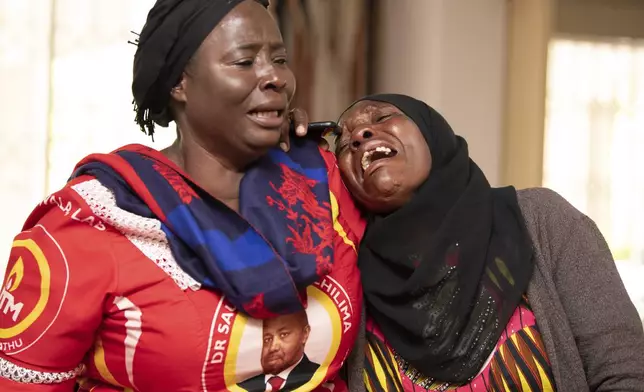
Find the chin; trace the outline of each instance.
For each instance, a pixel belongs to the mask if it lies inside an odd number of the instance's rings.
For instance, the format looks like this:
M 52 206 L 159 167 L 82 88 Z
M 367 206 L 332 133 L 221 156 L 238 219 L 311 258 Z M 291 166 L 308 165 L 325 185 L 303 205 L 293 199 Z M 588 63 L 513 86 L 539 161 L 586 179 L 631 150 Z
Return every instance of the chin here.
M 278 374 L 282 371 L 287 368 L 287 366 L 281 365 L 270 365 L 263 368 L 264 373 L 269 374 Z
M 280 131 L 271 132 L 273 131 L 262 131 L 268 134 L 266 135 L 253 135 L 253 137 L 247 139 L 245 144 L 255 151 L 267 151 L 273 147 L 277 147 L 280 140 Z
M 381 192 L 376 194 L 370 194 L 363 189 L 358 192 L 354 193 L 356 199 L 366 212 L 380 215 L 392 213 L 404 206 L 411 199 L 411 194 L 408 194 L 401 186 L 396 186 L 391 192 L 385 193 Z
M 358 202 L 361 206 L 364 211 L 369 214 L 387 214 L 393 212 L 398 207 L 385 198 L 372 198 L 362 196 L 364 197 L 356 198 Z
M 379 205 L 366 210 L 368 213 L 378 215 L 386 215 L 390 214 L 394 212 L 399 208 L 395 206 L 385 205 Z

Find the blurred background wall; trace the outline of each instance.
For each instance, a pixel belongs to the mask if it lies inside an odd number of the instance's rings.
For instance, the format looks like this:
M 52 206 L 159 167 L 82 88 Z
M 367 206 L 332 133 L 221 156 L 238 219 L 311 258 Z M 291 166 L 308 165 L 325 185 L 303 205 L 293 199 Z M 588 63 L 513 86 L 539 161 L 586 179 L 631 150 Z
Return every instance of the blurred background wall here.
M 370 92 L 400 92 L 416 96 L 438 109 L 469 142 L 471 153 L 493 185 L 546 186 L 554 189 L 596 221 L 608 240 L 630 294 L 644 315 L 644 198 L 644 4 L 642 0 L 273 0 L 271 5 L 290 49 L 290 62 L 298 77 L 297 105 L 306 108 L 313 120 L 334 119 L 356 98 Z M 0 270 L 3 266 L 13 237 L 32 208 L 46 195 L 62 186 L 77 161 L 90 152 L 106 152 L 128 143 L 144 143 L 161 149 L 172 142 L 175 128 L 159 131 L 153 144 L 134 124 L 130 90 L 133 46 L 127 44 L 132 30 L 139 31 L 154 0 L 0 0 L 0 205 L 4 207 L 0 233 Z

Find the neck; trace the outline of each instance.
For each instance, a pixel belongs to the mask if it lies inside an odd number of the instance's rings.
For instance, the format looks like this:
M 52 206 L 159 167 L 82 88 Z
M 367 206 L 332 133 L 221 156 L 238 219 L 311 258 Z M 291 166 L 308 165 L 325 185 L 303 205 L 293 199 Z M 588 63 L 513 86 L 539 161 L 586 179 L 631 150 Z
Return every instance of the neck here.
M 176 139 L 174 143 L 161 152 L 168 158 L 184 170 L 200 187 L 235 211 L 239 210 L 239 190 L 241 181 L 245 173 L 244 166 L 239 165 L 209 151 L 196 140 L 183 133 L 182 137 Z

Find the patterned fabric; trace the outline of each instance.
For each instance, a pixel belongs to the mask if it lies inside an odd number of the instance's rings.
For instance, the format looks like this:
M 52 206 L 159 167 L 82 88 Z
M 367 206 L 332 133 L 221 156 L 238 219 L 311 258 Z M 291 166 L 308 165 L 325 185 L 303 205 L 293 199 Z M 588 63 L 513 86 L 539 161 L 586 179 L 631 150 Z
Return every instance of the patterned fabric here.
M 58 384 L 67 381 L 76 379 L 77 376 L 83 372 L 84 368 L 83 364 L 80 365 L 75 369 L 65 372 L 51 372 L 37 371 L 27 368 L 22 367 L 0 357 L 0 376 L 18 383 L 49 384 Z
M 265 391 L 266 376 L 279 375 L 284 379 L 283 391 L 347 392 L 347 385 L 340 376 L 342 366 L 354 344 L 359 330 L 363 294 L 361 290 L 356 248 L 364 229 L 364 222 L 343 184 L 333 154 L 321 151 L 327 173 L 332 224 L 333 271 L 305 289 L 306 310 L 298 315 L 286 315 L 264 320 L 251 318 L 239 311 L 221 292 L 206 289 L 180 267 L 171 247 L 173 239 L 160 219 L 133 213 L 117 203 L 121 196 L 91 176 L 82 176 L 71 181 L 62 189 L 47 197 L 35 208 L 21 232 L 15 237 L 5 273 L 0 286 L 0 391 L 32 391 L 69 392 L 73 390 L 97 392 L 131 391 Z M 290 359 L 267 370 L 262 358 L 275 354 L 270 343 L 282 338 L 280 349 Z M 275 187 L 282 188 L 287 181 L 280 181 Z M 299 333 L 302 339 L 286 339 Z M 294 368 L 292 362 L 305 357 Z
M 205 192 L 182 171 L 154 150 L 141 146 L 127 146 L 111 154 L 94 154 L 80 162 L 72 178 L 90 174 L 115 194 L 117 207 L 140 216 L 158 219 L 168 238 L 172 252 L 179 266 L 204 287 L 224 293 L 234 306 L 258 319 L 304 310 L 305 305 L 300 294 L 301 290 L 328 274 L 332 270 L 333 251 L 331 246 L 332 234 L 330 201 L 325 164 L 314 141 L 302 140 L 294 143 L 288 155 L 277 148 L 263 158 L 245 174 L 240 187 L 240 213 L 238 214 Z
M 441 391 L 472 392 L 494 391 L 499 392 L 552 392 L 556 391 L 549 361 L 533 314 L 526 300 L 516 309 L 498 342 L 495 350 L 481 372 L 468 384 L 457 386 L 435 380 L 420 374 L 395 354 L 386 343 L 382 334 L 372 320 L 367 321 L 367 345 L 364 377 L 367 390 L 371 392 L 392 391 L 436 392 Z

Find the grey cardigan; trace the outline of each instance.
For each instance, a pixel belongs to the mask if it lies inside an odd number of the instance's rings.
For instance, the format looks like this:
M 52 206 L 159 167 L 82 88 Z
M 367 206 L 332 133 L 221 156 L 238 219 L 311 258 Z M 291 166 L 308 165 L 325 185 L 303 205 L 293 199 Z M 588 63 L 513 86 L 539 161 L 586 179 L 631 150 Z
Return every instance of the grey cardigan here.
M 543 187 L 517 191 L 519 203 L 535 248 L 535 269 L 527 294 L 548 354 L 558 392 L 617 391 L 644 391 L 644 334 L 641 320 L 625 289 L 605 240 L 592 220 L 581 213 L 555 192 Z M 350 392 L 364 392 L 363 371 L 365 342 L 363 313 L 363 325 L 355 348 L 347 362 Z

